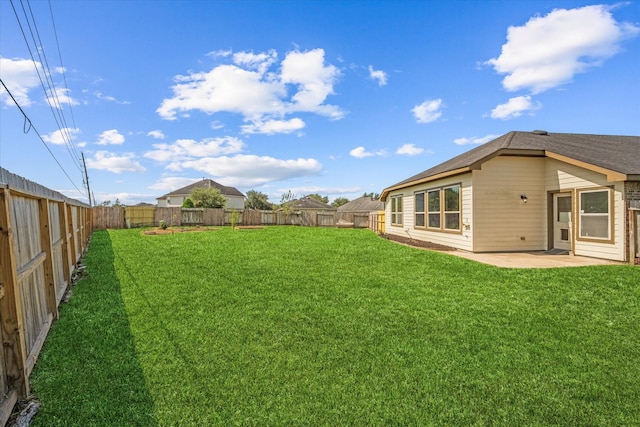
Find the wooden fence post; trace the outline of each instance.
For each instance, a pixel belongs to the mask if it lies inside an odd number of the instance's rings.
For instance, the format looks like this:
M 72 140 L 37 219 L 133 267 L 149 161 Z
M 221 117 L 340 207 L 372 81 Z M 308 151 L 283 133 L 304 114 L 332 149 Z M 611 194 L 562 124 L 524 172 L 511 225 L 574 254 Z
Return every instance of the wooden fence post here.
M 20 397 L 25 397 L 29 392 L 29 385 L 26 358 L 26 344 L 24 340 L 24 331 L 22 307 L 20 289 L 18 285 L 17 270 L 14 248 L 12 223 L 10 210 L 11 196 L 9 190 L 2 188 L 0 192 L 0 263 L 2 274 L 0 278 L 1 282 L 0 315 L 2 323 L 2 335 L 6 373 L 10 388 L 14 388 Z
M 39 217 L 41 244 L 41 248 L 45 253 L 45 258 L 43 262 L 45 282 L 45 291 L 47 310 L 52 314 L 54 318 L 58 318 L 57 302 L 53 266 L 53 250 L 51 238 L 49 210 L 49 201 L 44 198 L 38 199 L 39 211 Z

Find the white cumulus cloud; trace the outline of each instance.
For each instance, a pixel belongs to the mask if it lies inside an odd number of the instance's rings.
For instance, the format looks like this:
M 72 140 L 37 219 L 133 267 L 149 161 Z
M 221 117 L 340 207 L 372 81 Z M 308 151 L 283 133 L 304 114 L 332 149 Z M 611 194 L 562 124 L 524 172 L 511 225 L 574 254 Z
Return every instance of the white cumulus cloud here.
M 120 134 L 117 129 L 107 130 L 102 132 L 98 137 L 96 144 L 99 145 L 119 145 L 124 143 L 125 139 L 124 135 Z
M 248 125 L 241 126 L 241 132 L 244 134 L 266 134 L 270 135 L 279 133 L 286 134 L 294 132 L 303 129 L 305 126 L 305 122 L 298 118 L 293 118 L 289 120 L 267 120 L 266 122 L 256 121 Z
M 261 125 L 267 123 L 294 124 L 299 126 L 302 121 L 288 121 L 284 119 L 286 115 L 303 112 L 316 114 L 339 120 L 345 114 L 340 107 L 325 103 L 328 96 L 334 94 L 334 87 L 341 73 L 334 65 L 325 64 L 324 49 L 314 49 L 306 52 L 294 51 L 288 52 L 282 61 L 278 64 L 277 52 L 273 50 L 261 53 L 245 52 L 219 54 L 215 52 L 216 57 L 231 58 L 234 63 L 215 66 L 209 71 L 197 72 L 176 76 L 171 97 L 163 100 L 156 112 L 164 119 L 171 120 L 187 116 L 193 111 L 200 111 L 209 114 L 228 112 L 242 115 L 244 120 L 250 123 L 246 129 L 260 134 Z M 270 129 L 270 133 L 291 132 L 290 126 L 276 126 Z
M 474 144 L 478 145 L 483 144 L 497 138 L 500 135 L 490 134 L 483 137 L 475 137 L 477 136 L 469 137 L 463 137 L 455 139 L 453 142 L 458 145 L 469 145 Z
M 506 103 L 498 105 L 491 111 L 490 116 L 492 118 L 505 120 L 521 116 L 524 112 L 531 112 L 540 109 L 540 104 L 532 102 L 531 96 L 520 96 L 509 99 Z
M 379 86 L 384 86 L 387 84 L 387 80 L 388 74 L 381 70 L 374 70 L 374 69 L 370 64 L 368 68 L 370 78 L 377 81 Z
M 42 68 L 40 63 L 36 62 L 34 67 L 34 62 L 30 60 L 17 58 L 15 59 L 0 57 L 0 76 L 7 86 L 9 90 L 21 107 L 29 107 L 33 102 L 29 96 L 30 90 L 40 86 L 40 81 L 37 74 L 36 67 L 42 72 Z M 4 88 L 0 86 L 0 99 L 7 105 L 14 105 L 14 103 L 6 92 Z
M 48 134 L 42 135 L 43 141 L 56 145 L 63 145 L 74 141 L 80 133 L 80 129 L 76 128 L 63 128 L 52 132 Z
M 504 88 L 510 91 L 526 89 L 536 94 L 571 81 L 576 74 L 584 72 L 591 67 L 600 65 L 606 60 L 620 51 L 620 44 L 624 39 L 635 36 L 640 32 L 640 28 L 634 24 L 616 21 L 611 13 L 612 6 L 602 5 L 593 5 L 572 9 L 556 9 L 544 16 L 535 16 L 522 26 L 509 27 L 507 33 L 507 42 L 503 45 L 500 56 L 487 61 L 498 73 L 506 75 L 502 83 Z
M 119 153 L 119 154 L 106 151 L 99 151 L 94 154 L 94 156 L 86 159 L 86 164 L 88 169 L 105 170 L 117 174 L 125 172 L 143 172 L 147 170 L 139 163 L 135 159 L 135 153 Z
M 404 144 L 396 150 L 396 154 L 412 156 L 421 154 L 425 151 L 424 150 L 423 148 L 416 147 L 415 144 Z
M 303 158 L 284 160 L 268 156 L 242 155 L 238 154 L 234 156 L 208 157 L 179 163 L 173 170 L 193 169 L 204 173 L 210 176 L 216 177 L 216 181 L 226 185 L 245 187 L 262 185 L 269 182 L 277 181 L 294 178 L 315 175 L 321 171 L 322 165 L 317 160 L 310 158 Z
M 72 106 L 79 105 L 79 102 L 70 96 L 70 90 L 66 88 L 55 88 L 55 96 L 50 96 L 46 97 L 46 100 L 50 106 L 60 108 L 63 104 L 67 104 Z
M 207 157 L 238 153 L 242 151 L 244 146 L 244 142 L 238 138 L 232 137 L 220 137 L 216 138 L 206 138 L 200 141 L 189 139 L 179 139 L 172 143 L 165 143 L 153 144 L 154 149 L 145 153 L 144 157 L 152 159 L 161 162 L 173 162 L 186 160 L 190 160 L 200 157 Z
M 374 153 L 366 151 L 365 147 L 361 146 L 360 146 L 351 150 L 349 154 L 353 157 L 358 158 L 363 158 L 370 157 L 374 155 Z
M 150 136 L 156 139 L 164 139 L 165 137 L 164 133 L 160 130 L 152 130 L 147 133 L 147 136 Z
M 442 114 L 441 110 L 443 101 L 440 99 L 436 99 L 434 100 L 426 100 L 421 104 L 417 105 L 411 110 L 413 113 L 415 118 L 418 123 L 429 123 L 435 121 L 440 118 Z
M 202 179 L 202 178 L 173 177 L 162 177 L 161 179 L 148 187 L 149 189 L 154 190 L 166 192 L 170 192 L 177 189 L 184 187 Z

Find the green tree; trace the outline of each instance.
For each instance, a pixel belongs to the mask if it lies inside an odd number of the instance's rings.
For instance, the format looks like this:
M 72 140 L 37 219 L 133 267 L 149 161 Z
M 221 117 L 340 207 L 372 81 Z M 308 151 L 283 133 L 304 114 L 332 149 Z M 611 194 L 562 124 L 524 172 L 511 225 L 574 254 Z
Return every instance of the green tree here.
M 335 199 L 334 200 L 331 204 L 334 208 L 335 206 L 336 208 L 341 206 L 344 205 L 349 202 L 349 199 L 343 197 L 339 197 Z
M 321 202 L 326 204 L 329 203 L 329 199 L 328 196 L 322 196 L 316 193 L 315 193 L 305 196 L 308 198 L 310 198 Z
M 111 206 L 111 200 L 107 200 L 100 203 L 99 207 L 100 206 L 108 207 Z
M 194 204 L 191 198 L 186 198 L 183 203 L 181 207 L 184 208 L 194 208 Z
M 296 198 L 295 194 L 291 192 L 291 190 L 288 191 L 288 192 L 282 195 L 281 200 L 280 206 L 282 210 L 286 215 L 290 215 L 293 211 L 293 202 L 295 202 Z
M 246 193 L 246 197 L 244 205 L 246 209 L 267 210 L 272 210 L 273 208 L 272 204 L 268 200 L 268 196 L 261 192 L 254 190 L 250 190 Z
M 375 192 L 367 193 L 365 192 L 363 195 L 363 197 L 369 197 L 374 200 L 375 200 L 379 199 L 380 195 L 379 193 L 373 193 Z
M 215 188 L 195 188 L 192 192 L 189 198 L 193 201 L 194 207 L 203 208 L 224 208 L 226 204 L 226 199 L 221 193 L 219 189 Z

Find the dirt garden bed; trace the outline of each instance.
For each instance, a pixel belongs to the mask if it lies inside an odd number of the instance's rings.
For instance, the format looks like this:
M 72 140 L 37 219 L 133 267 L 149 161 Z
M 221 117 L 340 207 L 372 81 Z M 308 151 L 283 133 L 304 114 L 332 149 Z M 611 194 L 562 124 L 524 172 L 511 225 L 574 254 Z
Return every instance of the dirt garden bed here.
M 441 251 L 456 251 L 456 248 L 446 246 L 430 242 L 413 239 L 406 237 L 388 234 L 385 234 L 381 236 L 388 240 L 394 241 L 405 245 L 419 248 L 426 249 Z
M 215 231 L 219 228 L 205 227 L 197 227 L 185 227 L 175 228 L 169 227 L 165 229 L 159 228 L 148 230 L 143 231 L 142 234 L 149 235 L 162 235 L 179 233 L 188 232 L 194 232 Z

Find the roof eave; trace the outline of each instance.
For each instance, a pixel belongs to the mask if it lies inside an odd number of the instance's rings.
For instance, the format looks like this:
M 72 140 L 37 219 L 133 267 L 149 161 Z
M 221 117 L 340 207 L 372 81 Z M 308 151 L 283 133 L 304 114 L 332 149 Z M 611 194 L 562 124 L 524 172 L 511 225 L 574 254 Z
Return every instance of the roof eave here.
M 554 159 L 576 166 L 602 174 L 606 176 L 608 182 L 612 182 L 625 181 L 629 180 L 629 176 L 627 174 L 623 173 L 599 166 L 586 162 L 582 161 L 550 151 L 545 151 L 545 155 L 550 158 Z
M 470 165 L 465 167 L 459 168 L 444 172 L 401 184 L 384 189 L 380 196 L 379 200 L 385 202 L 386 198 L 390 192 L 416 185 L 432 181 L 439 179 L 461 174 L 471 171 L 473 169 Z

